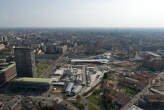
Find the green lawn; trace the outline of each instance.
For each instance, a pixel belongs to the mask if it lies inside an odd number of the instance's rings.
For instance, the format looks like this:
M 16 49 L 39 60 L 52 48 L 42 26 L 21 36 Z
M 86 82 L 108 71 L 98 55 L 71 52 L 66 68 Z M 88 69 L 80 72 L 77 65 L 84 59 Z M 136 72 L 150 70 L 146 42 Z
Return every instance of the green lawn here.
M 100 94 L 101 93 L 101 89 L 99 88 L 100 89 L 93 88 L 91 92 L 93 91 L 92 95 L 90 95 L 90 96 L 86 98 L 88 102 L 88 110 L 105 110 L 103 109 L 108 108 L 110 110 L 112 110 L 113 105 L 112 105 L 111 101 L 109 101 L 107 97 L 103 98 Z M 110 80 L 114 80 L 114 76 L 115 77 L 112 71 L 108 71 L 110 72 L 105 73 L 103 78 L 103 82 L 106 81 Z M 106 107 L 104 107 L 105 104 Z
M 102 91 L 98 90 L 94 90 L 93 94 L 90 96 L 86 98 L 88 102 L 88 110 L 102 110 L 101 105 L 101 99 L 100 92 Z
M 117 87 L 121 89 L 125 92 L 126 95 L 133 96 L 137 94 L 137 91 L 133 89 L 121 86 Z
M 76 101 L 78 100 L 70 100 L 69 102 L 71 103 L 80 110 L 84 110 L 84 106 L 81 102 L 81 100 Z
M 48 68 L 51 64 L 46 63 L 36 62 L 37 72 L 38 76 L 42 75 L 43 74 L 47 71 Z
M 91 103 L 88 103 L 88 110 L 100 110 L 102 109 L 97 109 L 97 107 L 94 107 L 96 106 Z
M 111 74 L 114 72 L 110 71 L 106 73 L 104 73 L 103 81 L 110 80 L 114 80 L 114 74 Z
M 87 99 L 88 103 L 88 110 L 102 110 L 100 104 L 99 105 L 99 100 L 96 99 L 98 98 L 92 97 L 94 98 L 89 98 Z M 97 100 L 97 101 L 96 102 L 96 100 Z

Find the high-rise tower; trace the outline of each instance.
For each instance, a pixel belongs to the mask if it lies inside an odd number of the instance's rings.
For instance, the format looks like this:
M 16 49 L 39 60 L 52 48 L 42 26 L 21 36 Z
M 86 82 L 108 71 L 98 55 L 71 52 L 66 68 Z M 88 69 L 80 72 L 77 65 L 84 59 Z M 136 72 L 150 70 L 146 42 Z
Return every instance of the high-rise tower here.
M 19 77 L 35 77 L 38 75 L 36 75 L 35 60 L 35 55 L 32 49 L 28 48 L 15 48 L 14 51 L 15 59 L 16 63 L 17 75 Z

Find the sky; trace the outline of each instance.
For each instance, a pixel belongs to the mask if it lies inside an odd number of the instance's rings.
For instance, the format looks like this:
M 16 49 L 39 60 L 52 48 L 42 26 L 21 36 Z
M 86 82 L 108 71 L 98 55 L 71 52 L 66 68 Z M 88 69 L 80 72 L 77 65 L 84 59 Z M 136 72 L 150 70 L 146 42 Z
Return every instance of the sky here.
M 164 0 L 0 0 L 0 27 L 115 27 L 113 28 L 122 27 L 153 27 L 164 28 Z

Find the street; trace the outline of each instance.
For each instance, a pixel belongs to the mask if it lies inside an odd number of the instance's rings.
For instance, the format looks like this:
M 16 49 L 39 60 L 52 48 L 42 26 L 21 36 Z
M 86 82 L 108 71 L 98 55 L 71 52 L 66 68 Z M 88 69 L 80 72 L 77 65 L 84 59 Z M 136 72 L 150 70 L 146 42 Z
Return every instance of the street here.
M 129 106 L 130 107 L 136 103 L 137 103 L 137 102 L 140 98 L 142 96 L 148 93 L 150 86 L 151 88 L 151 83 L 149 83 L 144 89 L 133 97 L 125 106 L 120 109 L 121 110 L 128 110 Z M 164 74 L 164 72 L 162 72 L 158 74 L 154 79 L 158 77 L 161 77 L 162 74 Z

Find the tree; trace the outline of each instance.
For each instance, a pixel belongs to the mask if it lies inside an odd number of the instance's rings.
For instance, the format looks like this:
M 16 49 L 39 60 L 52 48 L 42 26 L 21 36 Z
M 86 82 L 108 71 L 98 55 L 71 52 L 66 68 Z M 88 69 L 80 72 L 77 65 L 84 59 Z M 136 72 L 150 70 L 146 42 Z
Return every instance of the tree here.
M 108 95 L 103 95 L 101 101 L 102 99 L 102 105 L 104 110 L 113 110 L 114 106 L 111 99 L 106 96 Z

